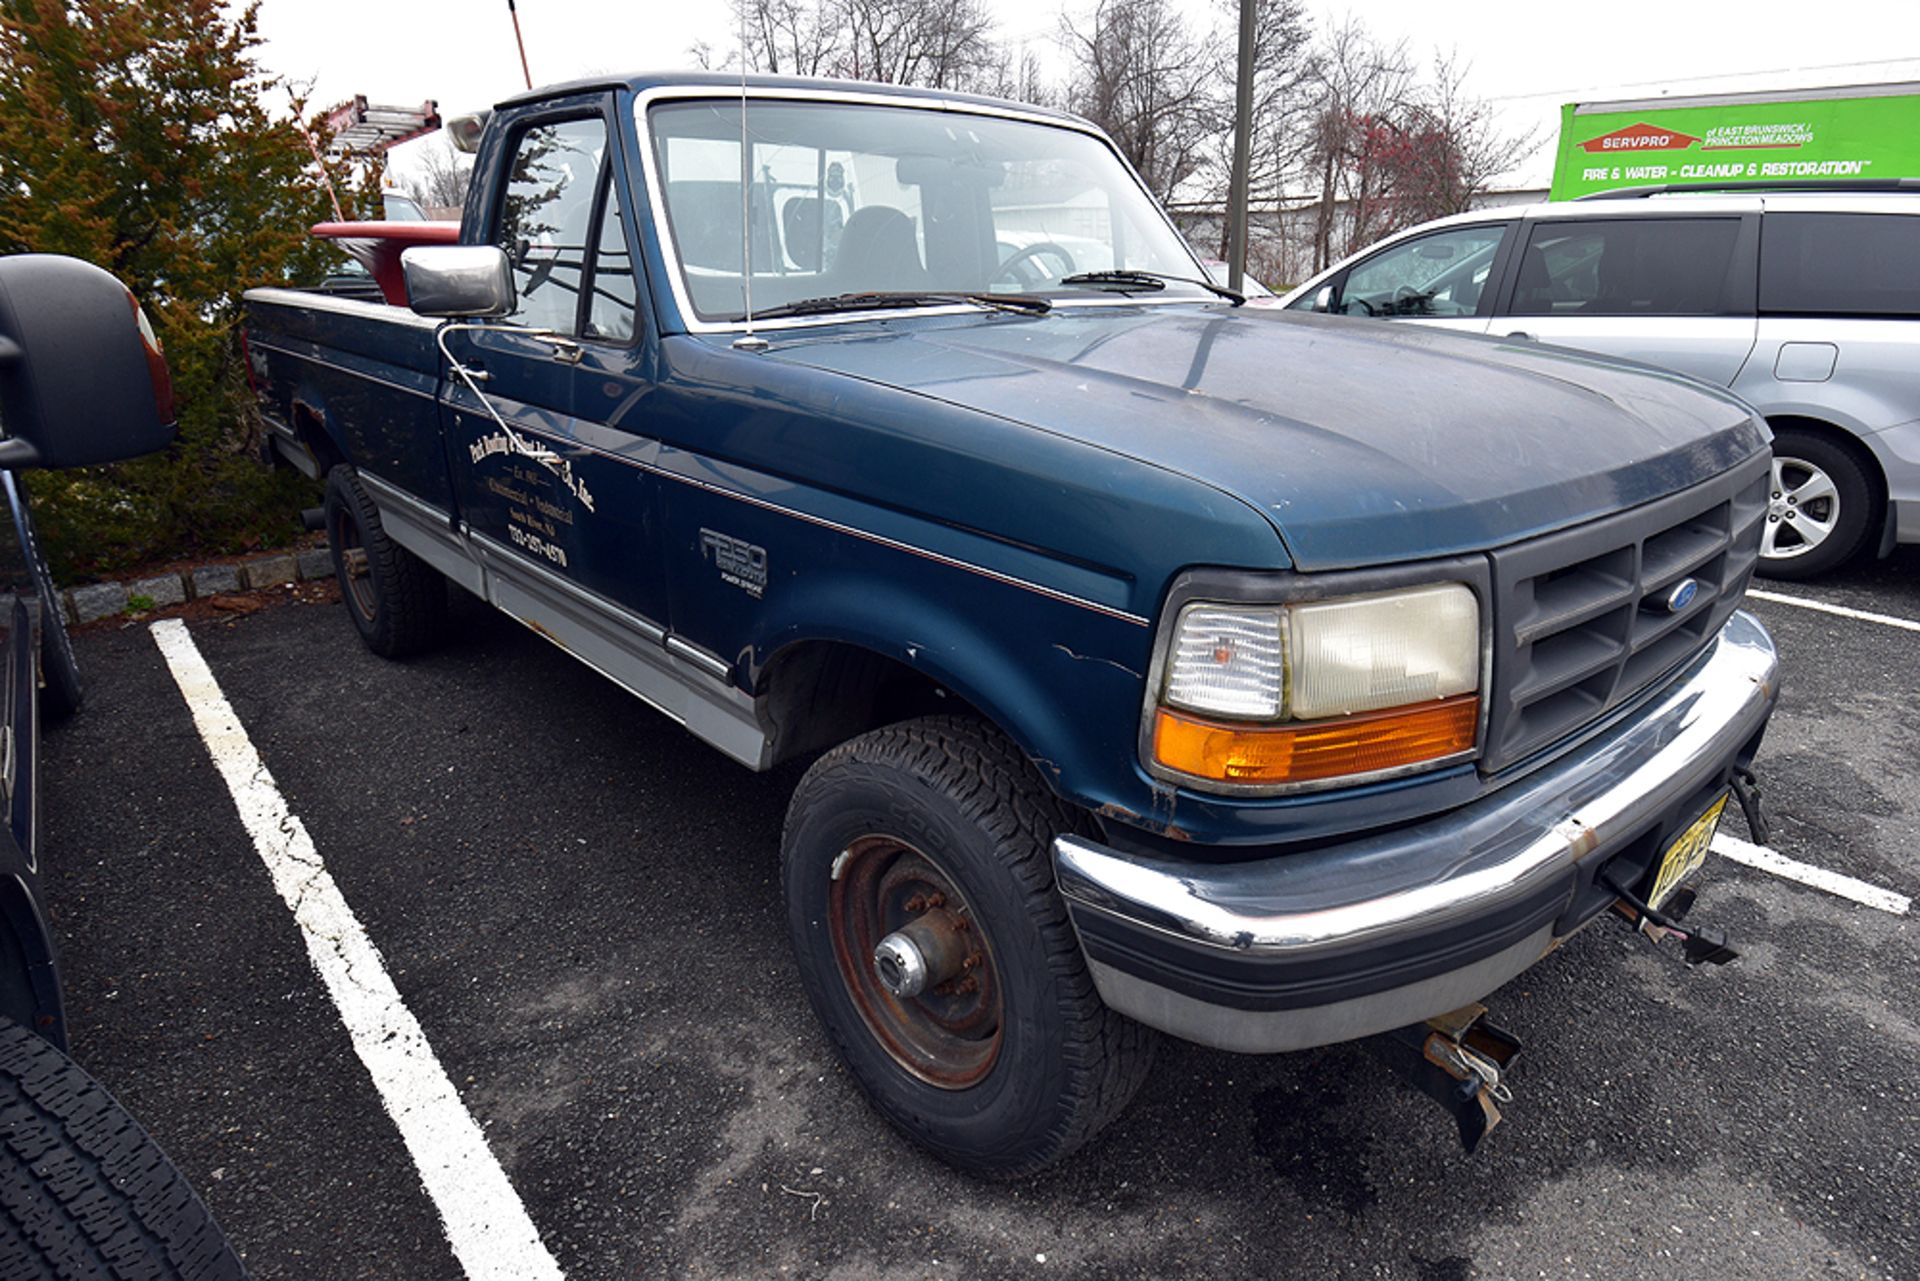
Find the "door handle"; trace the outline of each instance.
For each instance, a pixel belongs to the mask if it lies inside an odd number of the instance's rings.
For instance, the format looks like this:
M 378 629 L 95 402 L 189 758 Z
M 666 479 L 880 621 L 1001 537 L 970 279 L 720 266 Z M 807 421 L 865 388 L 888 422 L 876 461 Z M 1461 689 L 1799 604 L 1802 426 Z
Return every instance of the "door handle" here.
M 1518 339 L 1528 341 L 1532 341 L 1532 335 L 1524 331 L 1513 331 L 1506 334 L 1505 337 Z
M 566 336 L 550 332 L 537 332 L 532 335 L 535 339 L 552 347 L 554 358 L 565 363 L 577 364 L 583 356 L 583 349 L 580 343 Z

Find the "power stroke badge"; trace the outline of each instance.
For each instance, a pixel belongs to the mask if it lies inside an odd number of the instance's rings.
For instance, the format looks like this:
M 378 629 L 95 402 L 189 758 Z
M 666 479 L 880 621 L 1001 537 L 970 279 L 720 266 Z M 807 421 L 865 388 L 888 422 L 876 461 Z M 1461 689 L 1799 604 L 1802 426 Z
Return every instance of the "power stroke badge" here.
M 757 600 L 763 595 L 768 579 L 767 554 L 764 548 L 710 529 L 702 528 L 700 532 L 702 556 L 713 561 L 723 581 L 744 591 Z

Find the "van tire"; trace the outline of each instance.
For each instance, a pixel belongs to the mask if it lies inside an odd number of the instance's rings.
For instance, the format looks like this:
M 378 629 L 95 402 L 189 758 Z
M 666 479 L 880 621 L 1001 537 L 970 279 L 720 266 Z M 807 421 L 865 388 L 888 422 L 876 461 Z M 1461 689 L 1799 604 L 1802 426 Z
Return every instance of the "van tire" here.
M 1034 1173 L 1081 1147 L 1125 1109 L 1150 1067 L 1157 1034 L 1105 1007 L 1097 993 L 1055 883 L 1050 854 L 1055 835 L 1080 828 L 1070 810 L 1053 795 L 1018 748 L 985 723 L 946 715 L 903 722 L 862 734 L 827 753 L 810 768 L 791 799 L 783 835 L 783 875 L 789 930 L 805 989 L 841 1059 L 878 1111 L 905 1135 L 951 1165 L 980 1176 L 1011 1179 Z M 848 904 L 869 881 L 918 898 L 925 884 L 899 871 L 908 866 L 939 873 L 950 895 L 945 904 L 967 920 L 962 935 L 987 956 L 980 968 L 960 972 L 982 980 L 976 991 L 997 995 L 990 1053 L 976 1051 L 985 1039 L 961 1043 L 969 1058 L 943 1058 L 937 1050 L 916 1059 L 915 1030 L 897 1030 L 976 997 L 889 998 L 869 979 L 873 936 L 903 923 L 884 907 L 867 912 Z M 871 856 L 886 873 L 861 871 Z M 888 903 L 884 892 L 863 901 Z
M 1852 451 L 1825 435 L 1790 427 L 1775 428 L 1773 447 L 1774 461 L 1769 498 L 1778 491 L 1784 498 L 1774 501 L 1766 521 L 1785 555 L 1770 555 L 1763 551 L 1755 572 L 1764 577 L 1789 581 L 1811 579 L 1841 567 L 1858 557 L 1879 527 L 1882 505 L 1879 487 Z M 1797 515 L 1790 519 L 1781 505 L 1794 486 L 1818 474 L 1832 483 L 1832 497 L 1820 500 L 1831 513 L 1831 530 L 1815 545 L 1809 546 L 1790 530 Z
M 325 503 L 325 523 L 336 576 L 349 617 L 369 649 L 386 659 L 407 657 L 434 648 L 443 637 L 448 604 L 445 578 L 425 562 L 386 536 L 379 513 L 350 465 L 340 464 L 329 471 Z
M 158 1146 L 104 1088 L 47 1042 L 16 1024 L 0 1019 L 0 1261 L 8 1278 L 116 1277 L 152 1281 L 245 1281 L 246 1271 L 202 1201 Z

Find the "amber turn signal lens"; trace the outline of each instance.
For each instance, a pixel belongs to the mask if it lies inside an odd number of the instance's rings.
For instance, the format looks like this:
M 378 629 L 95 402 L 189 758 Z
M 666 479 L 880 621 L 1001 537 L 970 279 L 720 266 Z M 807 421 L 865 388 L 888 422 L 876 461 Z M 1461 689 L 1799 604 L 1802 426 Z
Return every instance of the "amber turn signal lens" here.
M 1282 784 L 1318 781 L 1424 763 L 1472 749 L 1478 724 L 1478 696 L 1468 694 L 1403 708 L 1302 725 L 1237 725 L 1214 722 L 1162 708 L 1157 713 L 1154 736 L 1154 756 L 1164 767 L 1196 777 L 1234 784 Z

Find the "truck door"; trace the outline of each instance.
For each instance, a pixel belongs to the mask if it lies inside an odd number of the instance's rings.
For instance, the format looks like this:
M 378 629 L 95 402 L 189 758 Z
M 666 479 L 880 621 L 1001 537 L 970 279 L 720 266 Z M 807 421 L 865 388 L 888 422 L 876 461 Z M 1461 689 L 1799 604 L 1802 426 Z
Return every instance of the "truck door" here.
M 449 339 L 457 354 L 484 371 L 482 389 L 505 424 L 496 421 L 457 378 L 449 391 L 449 449 L 468 535 L 487 572 L 487 592 L 494 602 L 612 674 L 620 665 L 615 654 L 591 652 L 602 640 L 617 647 L 649 634 L 657 647 L 666 613 L 666 585 L 652 544 L 658 481 L 639 467 L 655 444 L 630 426 L 640 415 L 624 411 L 646 386 L 647 329 L 639 317 L 629 224 L 621 201 L 617 143 L 598 97 L 559 104 L 511 125 L 492 168 L 491 208 L 478 211 L 487 239 L 505 249 L 513 266 L 518 305 L 508 320 L 534 332 L 461 334 Z
M 1491 331 L 1631 359 L 1680 372 L 1722 386 L 1729 386 L 1752 350 L 1756 335 L 1754 266 L 1758 217 L 1731 211 L 1725 215 L 1641 216 L 1607 219 L 1542 218 L 1529 222 L 1506 305 Z

